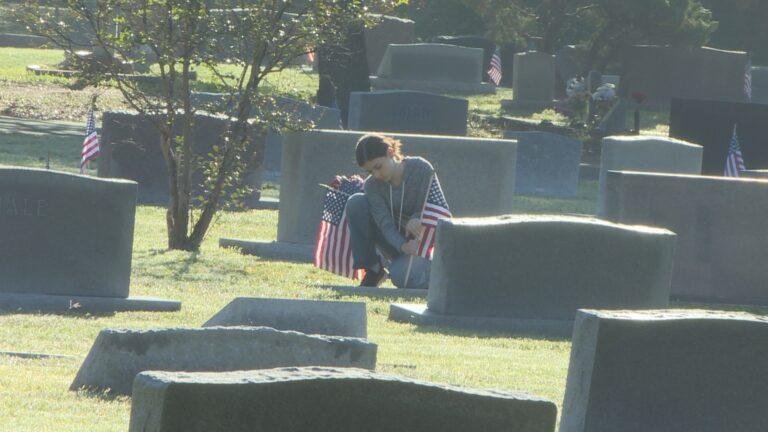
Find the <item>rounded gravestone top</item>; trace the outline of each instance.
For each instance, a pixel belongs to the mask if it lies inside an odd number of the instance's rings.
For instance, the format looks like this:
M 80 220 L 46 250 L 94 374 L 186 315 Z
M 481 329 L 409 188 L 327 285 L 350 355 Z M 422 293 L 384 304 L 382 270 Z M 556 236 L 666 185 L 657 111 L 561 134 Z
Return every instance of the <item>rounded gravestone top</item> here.
M 745 312 L 733 311 L 720 311 L 696 309 L 662 309 L 640 310 L 601 310 L 581 309 L 578 313 L 605 319 L 631 320 L 650 321 L 673 320 L 699 320 L 703 319 L 718 320 L 735 320 L 768 323 L 768 317 Z
M 667 145 L 676 145 L 694 148 L 702 148 L 702 146 L 679 139 L 655 135 L 615 135 L 602 138 L 604 143 L 608 142 L 612 144 L 624 144 L 628 145 L 637 144 L 639 145 L 644 144 L 652 144 L 659 143 Z
M 570 224 L 595 226 L 626 230 L 650 234 L 667 235 L 675 235 L 672 231 L 662 228 L 639 225 L 629 225 L 616 223 L 588 216 L 566 215 L 534 214 L 515 214 L 490 217 L 476 218 L 459 218 L 445 219 L 440 221 L 441 224 L 450 224 L 456 226 L 477 226 L 511 224 Z

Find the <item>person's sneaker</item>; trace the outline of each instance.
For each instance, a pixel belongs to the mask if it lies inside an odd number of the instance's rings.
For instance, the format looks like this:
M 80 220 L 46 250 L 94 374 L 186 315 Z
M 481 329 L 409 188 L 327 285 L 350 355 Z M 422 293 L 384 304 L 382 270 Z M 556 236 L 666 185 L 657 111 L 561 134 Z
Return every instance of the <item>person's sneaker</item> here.
M 363 279 L 361 280 L 360 287 L 377 287 L 381 284 L 387 279 L 388 275 L 386 269 L 382 266 L 378 272 L 367 270 Z

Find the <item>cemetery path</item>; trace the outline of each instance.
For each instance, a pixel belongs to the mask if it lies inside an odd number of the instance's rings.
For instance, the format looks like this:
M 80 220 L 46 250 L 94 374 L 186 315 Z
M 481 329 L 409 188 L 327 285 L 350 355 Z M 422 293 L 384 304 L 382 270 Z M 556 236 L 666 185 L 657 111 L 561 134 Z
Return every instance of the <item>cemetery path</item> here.
M 0 133 L 17 133 L 35 135 L 72 136 L 84 136 L 85 130 L 85 124 L 81 123 L 61 121 L 24 119 L 14 117 L 0 116 Z

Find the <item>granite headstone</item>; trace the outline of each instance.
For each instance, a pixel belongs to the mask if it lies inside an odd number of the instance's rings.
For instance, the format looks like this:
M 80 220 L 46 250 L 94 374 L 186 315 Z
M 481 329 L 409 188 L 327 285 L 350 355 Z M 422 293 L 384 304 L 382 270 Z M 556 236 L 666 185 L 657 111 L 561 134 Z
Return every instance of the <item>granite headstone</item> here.
M 512 139 L 518 141 L 515 188 L 515 193 L 519 195 L 564 196 L 575 196 L 578 183 L 582 145 L 581 141 L 562 135 L 547 132 L 529 131 L 524 132 L 508 131 L 504 135 L 504 139 Z
M 401 90 L 387 90 L 370 92 L 353 92 L 350 96 L 350 106 L 348 124 L 349 130 L 355 130 L 410 133 L 432 135 L 467 135 L 468 100 L 424 92 Z

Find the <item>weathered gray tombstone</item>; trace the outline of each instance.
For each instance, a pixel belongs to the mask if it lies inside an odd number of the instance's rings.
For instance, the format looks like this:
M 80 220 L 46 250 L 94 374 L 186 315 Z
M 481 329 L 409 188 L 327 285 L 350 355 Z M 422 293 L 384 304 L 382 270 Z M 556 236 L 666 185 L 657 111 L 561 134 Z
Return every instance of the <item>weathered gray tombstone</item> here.
M 366 53 L 369 71 L 377 71 L 388 45 L 391 44 L 411 44 L 415 42 L 415 24 L 412 20 L 390 16 L 379 15 L 374 17 L 376 21 L 373 27 L 364 29 L 364 34 Z
M 392 89 L 414 90 L 441 93 L 465 94 L 494 93 L 496 88 L 492 83 L 482 82 L 483 49 L 443 44 L 422 44 L 389 44 L 377 72 L 377 76 L 371 78 L 371 85 L 375 90 Z
M 768 411 L 761 408 L 768 404 L 768 370 L 764 367 L 768 358 L 768 320 L 763 316 L 733 312 L 685 310 L 637 311 L 603 311 L 585 310 L 578 313 L 573 335 L 573 342 L 560 427 L 560 432 L 671 432 L 686 431 L 709 432 L 722 431 L 743 432 L 763 430 L 768 422 Z
M 357 131 L 314 130 L 305 132 L 285 134 L 283 144 L 281 195 L 278 220 L 277 242 L 261 241 L 248 241 L 247 246 L 242 241 L 220 238 L 220 246 L 232 245 L 246 249 L 251 253 L 266 257 L 288 259 L 283 251 L 289 256 L 301 255 L 311 262 L 312 248 L 316 239 L 325 191 L 319 184 L 327 184 L 337 175 L 363 173 L 353 158 L 356 143 L 365 133 Z M 515 187 L 516 141 L 509 140 L 440 136 L 390 134 L 402 141 L 404 154 L 424 157 L 433 164 L 452 213 L 457 216 L 487 216 L 511 213 Z M 297 249 L 304 250 L 303 256 Z
M 221 326 L 263 326 L 283 330 L 295 331 L 307 334 L 317 334 L 363 338 L 367 338 L 367 323 L 366 304 L 361 302 L 320 301 L 316 300 L 248 298 L 236 298 L 206 322 L 202 327 Z
M 641 92 L 647 96 L 644 105 L 668 107 L 672 98 L 681 98 L 731 102 L 743 102 L 745 98 L 743 85 L 746 65 L 748 60 L 747 53 L 739 51 L 726 51 L 706 47 L 698 48 L 678 48 L 666 46 L 649 46 L 644 45 L 630 47 L 623 55 L 622 70 L 618 96 L 629 99 L 632 92 Z
M 564 196 L 574 196 L 577 189 L 581 156 L 582 142 L 569 137 L 548 132 L 530 131 L 521 132 L 515 131 L 506 131 L 504 139 L 512 139 L 518 141 L 515 188 L 515 193 L 519 195 Z
M 340 109 L 311 104 L 300 100 L 274 95 L 273 100 L 275 109 L 283 112 L 292 119 L 298 122 L 310 124 L 316 129 L 341 129 Z M 269 131 L 266 136 L 265 142 L 263 168 L 263 178 L 267 181 L 280 181 L 280 169 L 282 149 L 282 135 L 276 131 Z M 218 93 L 196 92 L 192 94 L 192 106 L 203 108 L 209 107 L 220 110 L 231 108 L 227 106 L 227 94 Z M 253 116 L 258 115 L 259 109 L 255 108 L 250 112 Z
M 752 67 L 751 71 L 752 75 L 751 79 L 752 83 L 752 89 L 751 102 L 755 103 L 768 104 L 768 67 L 764 66 L 762 67 Z
M 281 331 L 266 327 L 209 327 L 200 329 L 188 328 L 176 328 L 140 330 L 106 329 L 100 332 L 71 385 L 70 390 L 85 388 L 91 390 L 108 391 L 113 394 L 130 395 L 134 378 L 140 372 L 148 370 L 177 371 L 227 371 L 296 366 L 330 366 L 375 369 L 377 345 L 363 339 L 332 336 L 312 335 L 289 331 Z
M 434 37 L 432 41 L 435 43 L 446 44 L 483 49 L 482 77 L 482 81 L 491 82 L 487 72 L 490 68 L 490 63 L 497 47 L 495 43 L 485 37 L 473 35 L 443 35 Z
M 768 180 L 627 172 L 608 172 L 600 216 L 619 223 L 652 225 L 667 228 L 677 233 L 679 239 L 676 251 L 671 293 L 674 298 L 696 301 L 768 305 L 768 293 L 765 289 L 768 271 L 764 258 L 768 252 L 768 222 L 765 216 L 768 212 Z
M 167 168 L 160 149 L 160 133 L 150 117 L 126 112 L 105 112 L 102 119 L 102 129 L 98 173 L 99 177 L 118 178 L 126 178 L 138 182 L 138 202 L 164 204 L 169 200 Z M 199 114 L 195 116 L 193 153 L 206 160 L 214 147 L 223 141 L 222 135 L 226 130 L 228 120 L 221 117 Z M 246 205 L 258 202 L 259 194 L 258 189 L 261 185 L 261 167 L 254 167 L 246 173 L 245 183 L 256 190 L 252 195 L 246 198 Z M 198 190 L 203 180 L 202 168 L 193 173 L 193 187 Z M 263 137 L 249 136 L 252 144 Z M 181 125 L 180 119 L 175 124 Z
M 615 101 L 613 105 L 601 120 L 598 128 L 604 136 L 617 135 L 622 135 L 626 133 L 627 129 L 626 127 L 627 101 L 619 98 Z
M 515 54 L 513 84 L 513 100 L 502 100 L 502 108 L 545 108 L 553 106 L 555 97 L 555 55 L 541 52 L 532 51 Z
M 439 224 L 426 305 L 390 305 L 390 319 L 406 322 L 496 330 L 529 331 L 562 335 L 569 335 L 577 310 L 581 308 L 634 309 L 662 308 L 668 306 L 675 240 L 675 234 L 667 230 L 644 226 L 621 225 L 593 218 L 552 215 L 509 215 L 495 218 L 441 220 Z
M 123 310 L 177 310 L 181 305 L 177 302 L 128 297 L 129 292 L 136 199 L 136 183 L 124 180 L 107 180 L 42 169 L 15 167 L 0 167 L 0 245 L 0 273 L 4 276 L 0 287 L 0 308 L 67 311 L 74 303 L 79 303 L 81 311 L 105 312 Z
M 256 430 L 289 432 L 312 431 L 356 432 L 363 431 L 393 432 L 398 431 L 420 432 L 435 431 L 451 432 L 512 430 L 522 432 L 554 432 L 557 408 L 553 402 L 523 393 L 498 390 L 478 390 L 421 381 L 357 369 L 303 367 L 221 373 L 145 372 L 137 376 L 135 381 L 129 432 L 251 432 Z
M 468 100 L 424 92 L 401 90 L 386 90 L 370 92 L 351 92 L 350 99 L 348 129 L 370 131 L 412 133 L 419 134 L 464 136 L 467 132 Z
M 557 50 L 554 54 L 555 55 L 556 77 L 563 91 L 568 80 L 582 75 L 582 69 L 579 63 L 579 53 L 577 48 L 573 45 L 566 45 Z
M 701 174 L 703 151 L 701 146 L 677 139 L 659 136 L 633 135 L 625 136 L 609 136 L 602 139 L 600 172 L 599 176 L 598 213 L 603 205 L 603 193 L 605 189 L 606 175 L 608 171 L 632 171 L 689 174 Z

